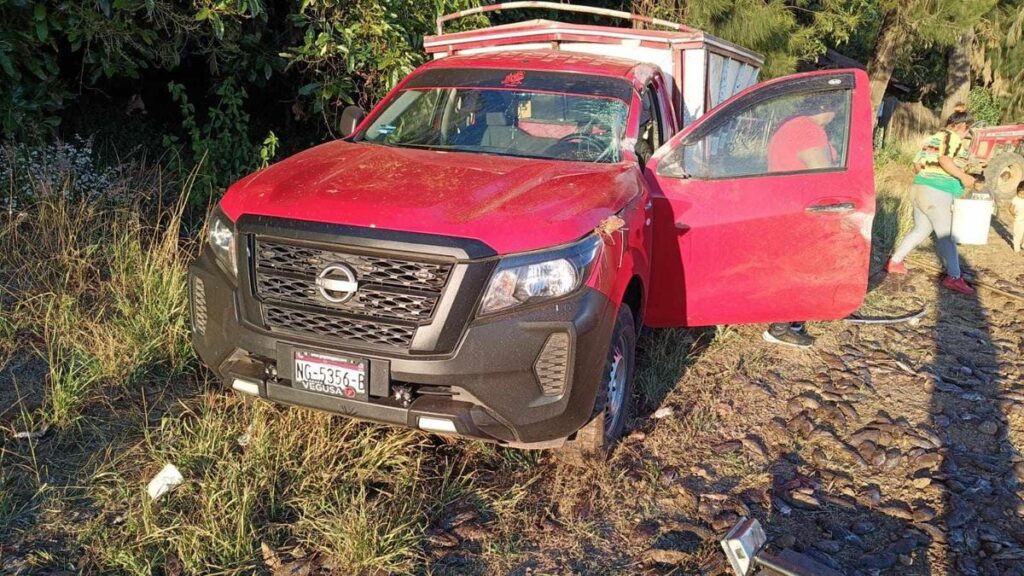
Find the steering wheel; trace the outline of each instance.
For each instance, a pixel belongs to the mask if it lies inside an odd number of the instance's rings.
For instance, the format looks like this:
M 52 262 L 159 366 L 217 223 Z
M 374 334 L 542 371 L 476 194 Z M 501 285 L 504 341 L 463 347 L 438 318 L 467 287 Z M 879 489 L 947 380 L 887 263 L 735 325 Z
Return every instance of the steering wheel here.
M 594 160 L 600 157 L 608 148 L 608 143 L 603 137 L 591 132 L 573 132 L 559 139 L 556 143 L 552 145 L 551 149 L 555 151 L 554 154 L 561 157 L 570 156 L 574 159 L 581 160 Z

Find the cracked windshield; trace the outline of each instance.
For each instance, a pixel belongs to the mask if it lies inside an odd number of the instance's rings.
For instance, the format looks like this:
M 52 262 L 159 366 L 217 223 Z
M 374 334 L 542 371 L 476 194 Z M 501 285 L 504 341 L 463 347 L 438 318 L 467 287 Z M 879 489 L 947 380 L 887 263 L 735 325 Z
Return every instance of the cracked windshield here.
M 625 127 L 627 105 L 620 100 L 603 97 L 500 89 L 448 88 L 407 90 L 401 92 L 370 125 L 364 136 L 364 141 L 393 146 L 425 148 L 537 158 L 594 162 L 618 162 L 620 158 L 620 139 Z

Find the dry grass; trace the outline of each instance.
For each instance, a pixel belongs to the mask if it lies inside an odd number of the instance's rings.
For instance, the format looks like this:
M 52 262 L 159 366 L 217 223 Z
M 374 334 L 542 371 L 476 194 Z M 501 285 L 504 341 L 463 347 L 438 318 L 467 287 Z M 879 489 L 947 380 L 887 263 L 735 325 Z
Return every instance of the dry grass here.
M 180 208 L 159 213 L 156 227 L 142 225 L 138 207 L 103 209 L 89 203 L 71 201 L 57 190 L 24 212 L 7 221 L 0 236 L 0 262 L 12 274 L 5 281 L 5 299 L 14 303 L 5 327 L 30 342 L 49 367 L 46 405 L 36 417 L 60 428 L 71 425 L 102 384 L 126 385 L 153 371 L 181 372 L 191 357 L 187 341 L 185 271 L 186 254 L 179 241 Z
M 630 424 L 631 433 L 610 461 L 579 467 L 543 453 L 509 450 L 476 442 L 454 441 L 261 402 L 248 403 L 206 381 L 187 347 L 185 267 L 192 244 L 179 238 L 180 212 L 133 203 L 117 205 L 76 203 L 57 194 L 5 222 L 0 242 L 4 292 L 0 302 L 0 366 L 28 354 L 43 367 L 41 380 L 3 375 L 4 382 L 40 390 L 5 395 L 18 407 L 0 415 L 0 538 L 13 553 L 0 551 L 0 572 L 62 570 L 101 574 L 247 574 L 268 572 L 275 564 L 334 574 L 639 574 L 647 569 L 639 558 L 651 547 L 686 551 L 677 573 L 714 572 L 722 556 L 714 539 L 696 538 L 678 525 L 703 524 L 702 506 L 752 493 L 751 512 L 764 519 L 770 511 L 754 502 L 777 477 L 788 453 L 808 458 L 817 447 L 858 485 L 877 480 L 854 468 L 826 444 L 812 440 L 765 446 L 766 456 L 716 448 L 722 441 L 766 434 L 799 380 L 814 382 L 823 374 L 819 356 L 767 347 L 754 327 L 645 332 L 637 375 L 637 416 Z M 876 268 L 909 224 L 909 205 L 903 194 L 910 171 L 899 150 L 877 168 Z M 187 481 L 156 503 L 144 494 L 149 478 L 168 462 L 177 465 Z M 159 183 L 149 176 L 119 183 L 141 198 L 153 197 Z M 824 350 L 840 349 L 840 326 L 813 326 Z M 9 431 L 40 427 L 45 422 L 54 429 L 46 439 L 11 441 Z M 656 408 L 672 408 L 670 417 L 650 418 Z M 774 516 L 775 530 L 791 521 Z
M 112 409 L 111 402 L 134 393 L 137 386 L 157 378 L 179 378 L 194 366 L 187 339 L 185 277 L 189 246 L 179 238 L 183 201 L 168 209 L 158 205 L 162 190 L 159 172 L 140 166 L 126 166 L 101 197 L 82 195 L 73 175 L 46 163 L 29 166 L 16 165 L 7 175 L 12 196 L 7 199 L 9 207 L 0 216 L 0 363 L 0 518 L 0 535 L 49 516 L 60 517 L 57 511 L 80 485 L 75 468 L 92 458 L 90 441 L 99 440 L 131 419 Z M 42 441 L 11 440 L 16 431 L 50 435 Z M 57 531 L 67 535 L 73 526 L 56 527 Z M 49 552 L 41 549 L 33 554 L 45 559 Z M 66 479 L 74 488 L 59 485 Z
M 248 404 L 232 396 L 210 392 L 145 432 L 145 439 L 103 465 L 94 475 L 92 496 L 104 513 L 94 518 L 78 536 L 91 552 L 90 563 L 98 572 L 114 569 L 133 574 L 153 574 L 170 562 L 180 563 L 187 573 L 251 573 L 264 565 L 258 550 L 263 541 L 275 547 L 298 547 L 318 556 L 318 563 L 365 574 L 373 569 L 391 574 L 411 574 L 417 559 L 423 520 L 439 513 L 444 504 L 457 498 L 467 489 L 469 476 L 438 481 L 447 471 L 426 463 L 429 445 L 421 434 L 388 430 L 303 410 L 282 409 L 263 402 Z M 167 462 L 176 464 L 188 482 L 163 501 L 154 503 L 138 489 Z
M 913 177 L 912 159 L 918 148 L 923 134 L 917 134 L 901 140 L 889 140 L 882 149 L 876 151 L 875 182 L 877 197 L 876 214 L 873 229 L 873 252 L 876 257 L 887 257 L 895 247 L 895 243 L 912 227 L 912 208 L 907 195 L 909 184 Z

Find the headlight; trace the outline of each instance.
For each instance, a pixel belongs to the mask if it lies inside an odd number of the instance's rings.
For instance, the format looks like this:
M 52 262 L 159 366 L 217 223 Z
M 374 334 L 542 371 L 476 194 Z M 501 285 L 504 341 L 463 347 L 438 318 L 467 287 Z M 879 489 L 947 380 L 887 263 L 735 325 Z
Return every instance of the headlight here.
M 551 251 L 513 256 L 503 260 L 493 274 L 484 295 L 480 311 L 481 315 L 493 313 L 517 306 L 566 295 L 578 289 L 585 280 L 601 244 L 600 237 L 592 235 L 568 247 Z
M 229 274 L 233 277 L 237 277 L 237 258 L 233 224 L 218 210 L 212 213 L 209 222 L 207 235 L 209 244 L 217 259 Z

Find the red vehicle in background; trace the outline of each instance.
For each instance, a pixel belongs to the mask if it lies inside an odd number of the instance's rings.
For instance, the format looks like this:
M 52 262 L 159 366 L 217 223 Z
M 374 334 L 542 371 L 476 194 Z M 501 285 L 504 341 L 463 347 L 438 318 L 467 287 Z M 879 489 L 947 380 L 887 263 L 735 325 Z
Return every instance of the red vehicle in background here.
M 535 2 L 485 6 L 459 15 L 521 6 L 594 12 L 670 27 L 670 32 L 576 25 L 541 20 L 426 38 L 425 46 L 436 58 L 413 72 L 343 138 L 294 155 L 231 186 L 211 217 L 207 246 L 191 270 L 193 341 L 202 359 L 235 391 L 360 418 L 525 447 L 573 446 L 600 451 L 616 442 L 628 418 L 639 328 L 839 319 L 858 308 L 866 292 L 874 198 L 868 78 L 859 70 L 828 70 L 755 83 L 760 56 L 685 26 L 592 8 Z M 775 172 L 768 170 L 767 146 L 772 133 L 811 102 L 828 102 L 836 117 L 827 129 L 834 160 L 828 168 Z
M 973 174 L 984 174 L 986 187 L 997 200 L 1007 201 L 1013 198 L 1024 177 L 1024 124 L 973 128 L 966 171 Z

